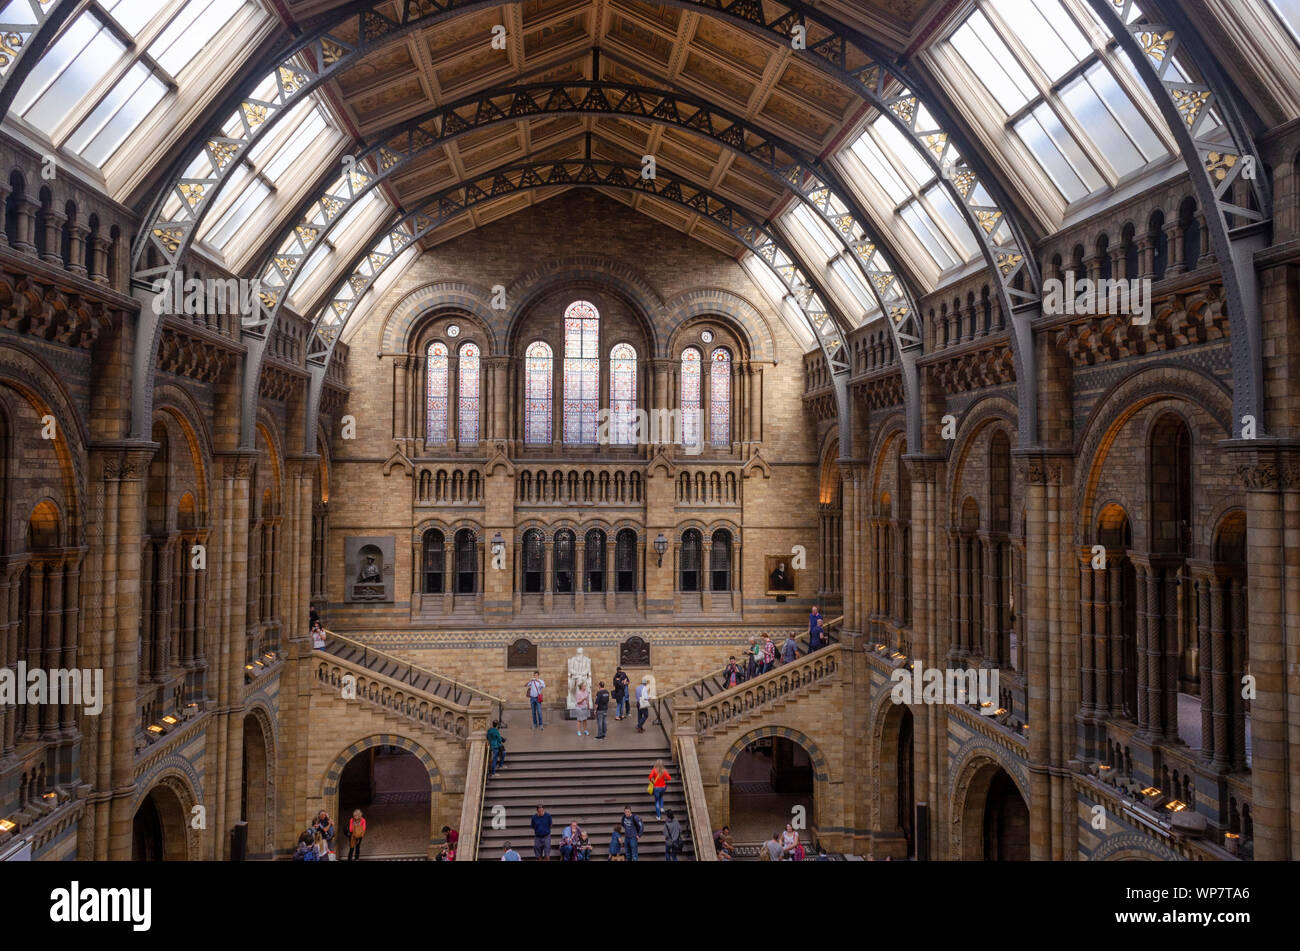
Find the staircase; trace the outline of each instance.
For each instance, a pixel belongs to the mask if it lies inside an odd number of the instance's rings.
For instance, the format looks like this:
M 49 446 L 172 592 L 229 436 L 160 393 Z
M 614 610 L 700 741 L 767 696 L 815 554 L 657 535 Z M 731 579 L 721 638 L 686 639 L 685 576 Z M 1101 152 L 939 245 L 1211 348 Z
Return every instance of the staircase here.
M 641 817 L 646 828 L 638 843 L 640 861 L 665 861 L 663 823 L 655 820 L 653 798 L 645 793 L 650 770 L 655 760 L 662 758 L 671 777 L 664 799 L 665 810 L 672 809 L 683 830 L 684 848 L 678 860 L 691 861 L 694 853 L 678 763 L 673 762 L 670 748 L 630 749 L 605 748 L 576 751 L 508 750 L 505 769 L 488 779 L 482 811 L 479 860 L 499 860 L 507 840 L 525 860 L 533 860 L 531 820 L 539 803 L 553 816 L 551 861 L 559 860 L 562 834 L 570 821 L 576 819 L 592 844 L 592 861 L 607 861 L 611 830 L 621 820 L 625 804 Z M 494 812 L 504 809 L 505 829 L 492 829 Z

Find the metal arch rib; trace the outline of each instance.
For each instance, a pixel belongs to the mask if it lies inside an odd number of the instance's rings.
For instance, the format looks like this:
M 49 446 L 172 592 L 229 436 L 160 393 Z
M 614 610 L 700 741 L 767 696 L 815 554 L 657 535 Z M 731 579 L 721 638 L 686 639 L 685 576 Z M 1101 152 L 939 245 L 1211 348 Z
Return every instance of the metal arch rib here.
M 357 305 L 379 276 L 410 244 L 479 204 L 519 191 L 552 187 L 609 188 L 641 192 L 680 205 L 707 218 L 766 261 L 785 286 L 815 335 L 837 383 L 835 392 L 841 419 L 847 418 L 849 355 L 825 290 L 803 269 L 780 235 L 765 226 L 753 213 L 683 178 L 660 173 L 655 179 L 641 179 L 641 166 L 585 159 L 521 163 L 503 166 L 424 198 L 420 206 L 396 223 L 386 226 L 369 250 L 355 256 L 346 277 L 337 282 L 329 300 L 318 313 L 308 344 L 307 363 L 310 376 L 305 452 L 315 452 L 315 428 L 327 370 L 334 348 Z M 358 270 L 364 262 L 369 270 Z
M 52 44 L 62 27 L 81 5 L 74 0 L 9 0 L 0 14 L 0 117 L 7 115 L 15 97 L 26 79 Z
M 464 135 L 497 123 L 507 123 L 538 116 L 563 114 L 624 116 L 671 126 L 705 137 L 759 166 L 777 186 L 790 191 L 821 217 L 855 265 L 889 325 L 900 354 L 906 354 L 904 392 L 909 419 L 916 421 L 911 437 L 919 437 L 919 420 L 916 410 L 916 352 L 922 345 L 915 292 L 884 243 L 863 224 L 867 219 L 851 195 L 829 170 L 815 167 L 815 160 L 792 144 L 747 121 L 696 98 L 661 89 L 618 83 L 580 81 L 564 83 L 539 83 L 486 90 L 372 135 L 373 144 L 351 163 L 350 172 L 300 205 L 296 223 L 287 224 L 251 273 L 261 281 L 256 315 L 243 326 L 249 349 L 246 398 L 253 398 L 266 342 L 308 256 L 366 194 L 422 156 Z M 241 429 L 243 440 L 252 439 L 250 423 Z
M 1268 243 L 1272 210 L 1272 198 L 1262 162 L 1241 111 L 1213 61 L 1184 17 L 1163 22 L 1151 19 L 1141 8 L 1130 23 L 1135 0 L 1088 0 L 1128 56 L 1162 114 L 1179 147 L 1209 229 L 1212 245 L 1220 264 L 1230 328 L 1234 410 L 1231 433 L 1240 439 L 1247 416 L 1254 420 L 1256 439 L 1265 435 L 1266 427 L 1260 290 L 1253 255 Z M 1177 64 L 1182 71 L 1194 64 L 1203 81 L 1183 82 L 1169 74 L 1179 50 L 1186 48 L 1192 61 Z M 1216 113 L 1231 141 L 1227 146 L 1208 135 L 1207 122 Z M 1244 207 L 1231 200 L 1236 184 L 1244 182 L 1250 191 L 1254 207 Z M 1229 227 L 1229 218 L 1244 222 L 1235 228 Z
M 920 105 L 936 117 L 944 114 L 934 98 L 911 90 L 913 84 L 872 41 L 797 0 L 780 5 L 787 11 L 769 19 L 765 5 L 739 0 L 663 0 L 670 5 L 733 21 L 750 30 L 786 42 L 807 21 L 830 33 L 796 53 L 800 59 L 833 76 L 881 111 L 909 135 L 951 192 L 979 240 L 995 278 L 1002 305 L 1013 324 L 1012 343 L 1018 375 L 1022 443 L 1036 441 L 1036 384 L 1029 324 L 1040 308 L 1039 278 L 1018 220 L 1004 211 L 995 179 L 981 178 L 965 145 L 961 162 L 949 162 L 958 141 L 950 130 L 922 126 Z M 519 0 L 407 0 L 394 20 L 359 2 L 323 15 L 309 25 L 307 38 L 284 43 L 279 56 L 268 55 L 247 85 L 247 93 L 228 98 L 221 115 L 233 112 L 240 125 L 235 136 L 226 137 L 214 132 L 201 138 L 199 149 L 214 168 L 198 180 L 180 181 L 178 171 L 139 231 L 133 256 L 135 286 L 147 285 L 154 277 L 170 278 L 193 239 L 204 212 L 225 181 L 237 157 L 259 140 L 300 97 L 379 47 L 407 33 L 462 14 Z M 145 383 L 150 382 L 159 333 L 158 322 L 145 320 L 140 325 L 136 360 Z M 133 404 L 133 429 L 145 425 L 151 408 L 152 386 L 140 386 Z M 267 101 L 248 99 L 265 73 L 273 71 L 278 75 L 277 92 Z M 165 265 L 152 270 L 139 267 L 147 247 L 159 254 Z M 161 219 L 164 203 L 174 197 L 181 202 L 177 219 Z M 295 64 L 292 60 L 302 52 L 310 52 L 316 67 Z M 354 24 L 346 40 L 330 32 L 343 24 Z M 980 192 L 993 197 L 991 202 L 980 201 Z M 850 48 L 861 54 L 850 63 Z M 1030 289 L 1016 290 L 1017 279 Z

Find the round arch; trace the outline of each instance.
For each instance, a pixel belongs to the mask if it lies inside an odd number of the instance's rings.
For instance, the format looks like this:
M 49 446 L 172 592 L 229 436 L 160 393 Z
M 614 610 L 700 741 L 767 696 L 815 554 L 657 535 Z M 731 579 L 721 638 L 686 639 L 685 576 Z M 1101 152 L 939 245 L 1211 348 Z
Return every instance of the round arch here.
M 721 805 L 721 816 L 713 822 L 719 827 L 730 824 L 731 775 L 738 756 L 749 746 L 756 741 L 768 738 L 779 738 L 789 740 L 803 748 L 812 762 L 813 780 L 814 816 L 824 822 L 830 807 L 829 788 L 830 778 L 828 760 L 818 744 L 811 737 L 800 731 L 786 726 L 763 726 L 745 733 L 732 744 L 721 761 L 718 780 L 720 791 L 718 799 Z
M 199 798 L 195 791 L 193 770 L 188 763 L 174 762 L 180 758 L 173 756 L 164 761 L 164 765 L 139 787 L 132 805 L 133 827 L 133 858 L 173 861 L 196 861 L 202 858 L 200 831 L 192 828 L 192 821 Z
M 983 856 L 984 814 L 993 781 L 999 772 L 1010 778 L 1027 809 L 1029 804 L 1028 783 L 1021 764 L 1015 762 L 1007 751 L 989 741 L 979 740 L 966 744 L 950 769 L 950 790 L 951 858 L 955 860 L 980 860 Z

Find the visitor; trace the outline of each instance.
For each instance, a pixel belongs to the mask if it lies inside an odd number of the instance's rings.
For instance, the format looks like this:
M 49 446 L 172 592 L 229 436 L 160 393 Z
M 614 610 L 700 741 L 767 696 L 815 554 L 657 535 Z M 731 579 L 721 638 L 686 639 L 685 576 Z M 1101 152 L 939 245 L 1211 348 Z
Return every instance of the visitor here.
M 811 611 L 809 619 L 809 653 L 822 647 L 824 643 L 824 629 L 821 614 L 818 606 L 814 605 Z
M 317 861 L 323 861 L 335 860 L 336 857 L 330 847 L 330 844 L 319 827 L 314 830 L 314 839 L 313 846 L 317 854 Z
M 793 829 L 792 823 L 787 823 L 781 837 L 782 855 L 782 860 L 793 861 L 802 860 L 804 851 L 799 839 L 799 833 Z
M 621 825 L 615 825 L 612 830 L 610 842 L 608 850 L 608 856 L 610 861 L 626 861 L 624 854 L 623 856 L 622 833 Z
M 762 656 L 762 647 L 757 638 L 751 637 L 748 651 L 749 653 L 749 659 L 747 663 L 747 680 L 751 680 L 761 672 Z
M 320 620 L 319 614 L 315 606 L 311 606 L 309 613 L 309 629 L 314 629 Z
M 616 670 L 613 680 L 613 697 L 616 702 L 616 720 L 625 719 L 629 713 L 630 698 L 629 689 L 629 678 L 620 665 Z
M 824 846 L 818 844 L 818 854 L 815 861 L 831 861 L 830 857 L 827 853 Z
M 504 846 L 504 851 L 501 857 L 501 861 L 523 861 L 518 852 L 514 850 L 511 843 L 507 841 Z
M 639 815 L 634 814 L 630 805 L 624 807 L 624 814 L 621 820 L 621 829 L 628 861 L 638 861 L 638 840 L 644 832 L 644 825 Z
M 366 831 L 366 821 L 360 809 L 355 809 L 348 825 L 349 846 L 348 857 L 349 861 L 359 860 L 362 841 Z
M 326 635 L 322 625 L 318 621 L 313 624 L 311 629 L 311 633 L 314 650 L 321 650 L 325 648 L 326 642 Z
M 605 684 L 602 680 L 599 684 L 599 689 L 595 697 L 595 716 L 598 729 L 596 739 L 601 740 L 606 738 L 607 732 L 607 720 L 608 708 L 611 697 L 609 691 L 605 689 Z
M 315 847 L 315 839 L 317 832 L 313 829 L 307 829 L 299 836 L 292 860 L 297 861 L 319 861 L 319 855 Z
M 441 831 L 445 838 L 446 845 L 453 854 L 456 850 L 458 845 L 458 832 L 448 826 L 443 826 Z
M 649 782 L 654 800 L 657 820 L 662 820 L 663 808 L 663 802 L 667 783 L 672 779 L 664 767 L 662 759 L 657 759 L 649 775 Z
M 454 861 L 455 856 L 453 850 L 447 843 L 443 843 L 440 847 L 438 852 L 435 857 L 435 861 L 443 862 Z
M 782 647 L 782 652 L 781 659 L 783 664 L 788 664 L 793 662 L 798 656 L 798 645 L 793 633 L 789 633 Z
M 734 857 L 734 847 L 729 826 L 724 826 L 713 835 L 715 850 L 720 861 L 731 861 Z
M 530 823 L 534 834 L 534 857 L 549 862 L 550 843 L 552 820 L 551 815 L 545 811 L 543 805 L 538 805 Z
M 578 727 L 577 736 L 591 735 L 589 729 L 587 729 L 590 712 L 591 702 L 590 693 L 586 681 L 579 683 L 574 699 Z
M 321 810 L 313 824 L 313 829 L 320 831 L 328 849 L 332 844 L 335 832 L 334 826 L 325 810 Z
M 771 838 L 764 843 L 760 851 L 760 859 L 764 861 L 779 861 L 782 857 L 782 847 L 779 832 L 774 832 Z
M 739 684 L 744 677 L 733 655 L 729 657 L 728 663 L 724 672 L 724 683 L 726 687 L 733 687 Z
M 575 861 L 590 861 L 592 848 L 587 832 L 584 831 L 580 833 L 580 838 L 577 846 L 575 850 Z
M 637 718 L 637 733 L 645 733 L 644 725 L 648 718 L 650 710 L 649 679 L 647 675 L 638 686 L 636 692 L 637 707 L 638 711 Z
M 535 670 L 532 678 L 527 682 L 527 695 L 530 702 L 533 728 L 541 730 L 543 726 L 542 712 L 543 692 L 546 685 L 540 676 L 540 671 Z
M 774 669 L 776 658 L 776 648 L 770 633 L 766 633 L 764 637 L 763 643 L 761 647 L 762 661 L 761 673 L 765 674 Z
M 572 861 L 576 859 L 576 851 L 580 841 L 582 831 L 577 821 L 573 820 L 565 829 L 562 835 L 561 856 L 561 861 Z
M 499 728 L 499 721 L 493 721 L 492 725 L 487 732 L 487 739 L 489 743 L 489 777 L 493 776 L 498 769 L 504 769 L 505 742 Z
M 675 862 L 683 847 L 682 830 L 680 823 L 675 817 L 672 809 L 666 811 L 667 820 L 664 825 L 665 843 L 665 855 L 666 861 Z

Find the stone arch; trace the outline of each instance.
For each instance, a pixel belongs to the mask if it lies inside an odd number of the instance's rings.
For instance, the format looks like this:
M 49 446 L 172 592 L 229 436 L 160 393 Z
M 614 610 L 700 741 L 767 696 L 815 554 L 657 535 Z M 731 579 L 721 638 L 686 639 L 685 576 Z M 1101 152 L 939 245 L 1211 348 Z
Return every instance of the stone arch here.
M 202 786 L 192 765 L 178 754 L 173 754 L 162 761 L 148 776 L 137 783 L 137 791 L 132 804 L 132 820 L 152 795 L 161 821 L 165 861 L 197 861 L 204 857 L 202 853 L 201 831 L 192 827 L 195 806 L 200 803 Z
M 274 718 L 263 702 L 257 702 L 247 707 L 243 721 L 245 736 L 245 771 L 244 780 L 248 802 L 248 815 L 243 817 L 248 823 L 248 858 L 270 858 L 274 855 L 276 807 L 275 784 L 277 751 L 275 739 Z M 253 804 L 254 784 L 250 780 L 260 779 L 265 787 L 264 803 Z M 258 728 L 256 736 L 260 741 L 260 748 L 250 749 L 247 742 L 250 722 Z
M 950 835 L 951 858 L 955 860 L 979 859 L 983 836 L 984 809 L 990 785 L 998 769 L 1010 777 L 1026 806 L 1030 803 L 1028 779 L 1023 764 L 1012 757 L 1009 751 L 987 739 L 977 737 L 965 743 L 953 758 L 949 771 Z
M 956 487 L 961 484 L 961 479 L 978 438 L 988 427 L 995 426 L 1004 429 L 1013 448 L 1018 444 L 1017 414 L 1015 404 L 1004 396 L 988 395 L 970 405 L 958 420 L 958 439 L 952 443 L 946 475 L 947 490 L 946 495 L 950 509 L 949 522 L 955 522 L 957 513 Z
M 719 797 L 723 814 L 715 824 L 719 826 L 729 824 L 731 795 L 730 778 L 736 759 L 749 745 L 758 740 L 771 737 L 787 739 L 798 744 L 806 751 L 813 765 L 814 816 L 819 823 L 825 823 L 831 811 L 831 799 L 829 791 L 830 778 L 828 760 L 818 744 L 803 732 L 790 727 L 774 725 L 756 728 L 744 734 L 734 742 L 723 757 L 720 765 L 718 782 L 720 790 Z
M 378 335 L 383 353 L 409 351 L 410 342 L 414 339 L 415 325 L 431 314 L 457 309 L 480 322 L 488 337 L 490 355 L 499 355 L 498 314 L 491 307 L 491 292 L 479 286 L 465 283 L 445 281 L 425 284 L 410 291 L 389 308 L 382 321 Z
M 1122 833 L 1106 837 L 1100 845 L 1089 856 L 1089 861 L 1179 861 L 1183 859 L 1175 851 L 1162 843 L 1143 835 L 1128 833 Z
M 195 474 L 195 487 L 198 493 L 197 506 L 199 519 L 205 524 L 211 510 L 211 473 L 212 445 L 206 422 L 206 415 L 198 406 L 191 395 L 182 388 L 164 383 L 157 388 L 154 403 L 155 417 L 162 413 L 169 415 L 185 439 Z
M 872 730 L 870 741 L 870 754 L 874 769 L 875 782 L 871 802 L 871 829 L 876 842 L 873 846 L 873 857 L 882 857 L 875 849 L 880 848 L 891 858 L 904 859 L 908 857 L 906 839 L 895 822 L 899 813 L 897 769 L 904 716 L 907 705 L 894 702 L 891 688 L 887 686 L 879 691 L 871 706 L 870 719 Z
M 439 819 L 442 809 L 444 786 L 442 775 L 433 757 L 424 746 L 409 737 L 393 734 L 373 734 L 356 740 L 334 757 L 321 779 L 320 808 L 324 808 L 333 818 L 339 819 L 339 782 L 344 769 L 357 755 L 377 746 L 387 746 L 402 749 L 414 755 L 426 769 L 430 785 L 430 827 L 429 858 L 433 857 L 432 831 L 441 827 Z
M 662 360 L 671 357 L 669 344 L 679 329 L 698 317 L 712 317 L 729 324 L 738 338 L 746 342 L 748 352 L 744 358 L 776 361 L 775 337 L 765 316 L 747 299 L 724 289 L 707 287 L 694 289 L 674 297 L 663 306 L 663 313 L 659 321 L 662 335 L 655 355 Z

